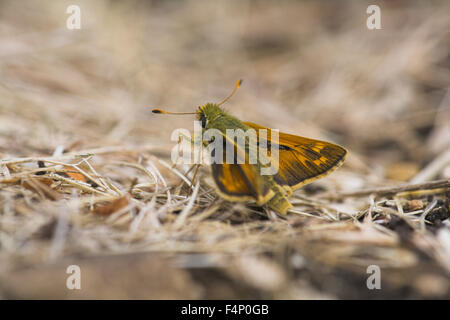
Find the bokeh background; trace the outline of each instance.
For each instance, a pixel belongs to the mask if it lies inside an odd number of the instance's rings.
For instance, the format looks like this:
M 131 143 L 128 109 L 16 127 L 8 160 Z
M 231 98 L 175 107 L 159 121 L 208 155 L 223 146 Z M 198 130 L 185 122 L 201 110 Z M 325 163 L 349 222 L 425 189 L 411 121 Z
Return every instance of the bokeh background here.
M 450 178 L 450 117 L 450 3 L 446 1 L 156 1 L 0 1 L 0 6 L 0 160 L 34 157 L 36 160 L 2 165 L 0 191 L 0 297 L 8 298 L 290 298 L 448 298 L 449 246 L 448 195 L 422 195 L 417 197 L 376 199 L 390 232 L 361 228 L 370 197 L 329 202 L 323 207 L 308 200 L 322 195 Z M 164 117 L 151 114 L 152 107 L 163 107 L 173 111 L 190 111 L 207 102 L 219 101 L 228 94 L 240 77 L 245 82 L 224 108 L 237 117 L 294 134 L 331 141 L 345 146 L 351 152 L 342 170 L 299 191 L 301 211 L 319 217 L 331 212 L 333 224 L 305 215 L 275 221 L 247 212 L 245 206 L 225 204 L 215 213 L 204 212 L 217 199 L 210 195 L 203 200 L 207 204 L 191 214 L 199 218 L 175 233 L 171 225 L 183 207 L 179 204 L 165 213 L 160 197 L 139 199 L 132 187 L 144 183 L 143 173 L 128 165 L 152 162 L 162 176 L 159 189 L 139 189 L 154 195 L 180 183 L 177 176 L 158 161 L 170 161 L 171 133 L 175 128 L 193 128 L 192 117 Z M 72 154 L 86 150 L 102 150 L 90 163 L 104 179 L 113 181 L 118 190 L 136 196 L 136 206 L 128 199 L 125 221 L 99 217 L 92 212 L 103 199 L 89 203 L 93 190 L 64 189 L 64 184 L 40 190 L 25 183 L 31 171 L 36 172 L 38 157 L 58 156 L 57 149 Z M 84 290 L 75 292 L 65 289 L 65 267 L 68 263 L 83 264 L 87 279 Z M 388 269 L 382 291 L 367 290 L 365 267 L 375 263 Z M 73 3 L 81 7 L 81 30 L 66 29 L 66 8 Z M 382 30 L 368 30 L 366 9 L 371 3 L 380 5 Z M 434 199 L 437 218 L 421 230 L 419 217 Z M 160 222 L 133 223 L 152 198 L 155 202 L 145 215 L 157 214 Z M 69 201 L 70 212 L 64 221 L 60 219 L 63 201 Z M 407 224 L 396 214 L 415 210 Z M 80 159 L 68 157 L 64 163 L 75 163 Z M 63 193 L 63 200 L 51 192 Z M 44 161 L 45 166 L 59 165 Z

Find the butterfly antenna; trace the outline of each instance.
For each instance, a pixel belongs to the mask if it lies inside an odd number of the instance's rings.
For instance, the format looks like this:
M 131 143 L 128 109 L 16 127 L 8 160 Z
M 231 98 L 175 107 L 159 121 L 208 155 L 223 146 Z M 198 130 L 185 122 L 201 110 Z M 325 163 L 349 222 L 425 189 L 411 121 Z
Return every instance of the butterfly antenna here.
M 242 83 L 244 81 L 241 79 L 239 79 L 236 83 L 235 87 L 231 93 L 223 100 L 217 104 L 219 106 L 223 104 L 229 100 L 235 93 Z
M 170 112 L 157 108 L 156 108 L 152 110 L 152 113 L 161 114 L 180 115 L 183 115 L 196 114 L 196 112 Z

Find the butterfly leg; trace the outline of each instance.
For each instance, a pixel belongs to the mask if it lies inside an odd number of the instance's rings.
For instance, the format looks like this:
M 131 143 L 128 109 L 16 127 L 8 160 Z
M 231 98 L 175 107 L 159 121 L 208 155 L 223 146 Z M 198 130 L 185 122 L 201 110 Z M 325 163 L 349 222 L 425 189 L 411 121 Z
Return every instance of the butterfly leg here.
M 198 170 L 200 166 L 200 164 L 196 164 L 198 165 L 195 165 L 195 169 L 193 177 L 191 181 L 190 188 L 191 191 L 193 189 L 193 185 L 195 181 L 198 171 Z

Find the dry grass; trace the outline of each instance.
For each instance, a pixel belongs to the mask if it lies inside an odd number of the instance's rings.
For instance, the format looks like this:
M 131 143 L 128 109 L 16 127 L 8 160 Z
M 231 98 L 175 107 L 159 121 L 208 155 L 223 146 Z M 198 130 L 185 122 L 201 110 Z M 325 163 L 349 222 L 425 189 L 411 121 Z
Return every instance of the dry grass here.
M 450 154 L 450 35 L 449 2 L 387 2 L 382 4 L 382 30 L 369 31 L 365 26 L 367 4 L 355 1 L 311 2 L 228 1 L 206 2 L 193 1 L 145 4 L 139 2 L 81 1 L 82 29 L 74 32 L 65 28 L 67 1 L 4 1 L 0 3 L 0 292 L 2 298 L 287 298 L 450 298 L 450 222 L 449 218 Z M 180 127 L 192 128 L 192 119 L 185 117 L 163 118 L 151 114 L 152 106 L 165 106 L 176 111 L 190 111 L 202 103 L 223 99 L 237 78 L 245 78 L 244 85 L 226 107 L 229 112 L 243 119 L 297 134 L 334 141 L 347 147 L 351 154 L 343 167 L 328 177 L 296 191 L 292 197 L 295 209 L 283 218 L 263 208 L 223 201 L 212 191 L 208 168 L 202 168 L 191 189 L 192 170 L 187 166 L 170 166 L 171 131 Z M 65 289 L 66 269 L 69 264 L 81 265 L 82 291 Z M 368 290 L 366 268 L 374 263 L 382 269 L 382 290 Z

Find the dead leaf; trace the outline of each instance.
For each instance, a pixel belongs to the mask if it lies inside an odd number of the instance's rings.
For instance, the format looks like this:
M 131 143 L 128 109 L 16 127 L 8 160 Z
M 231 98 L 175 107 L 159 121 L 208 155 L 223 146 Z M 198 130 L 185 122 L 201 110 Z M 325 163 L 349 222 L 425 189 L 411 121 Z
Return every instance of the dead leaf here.
M 129 202 L 129 196 L 125 195 L 110 202 L 104 205 L 98 207 L 93 210 L 93 213 L 101 215 L 106 216 L 110 215 L 128 206 Z
M 413 200 L 408 201 L 407 206 L 410 211 L 414 211 L 419 210 L 424 208 L 424 204 L 421 200 L 415 199 Z
M 78 172 L 74 171 L 73 167 L 65 166 L 64 169 L 69 170 L 65 172 L 66 175 L 71 178 L 77 181 L 81 181 L 86 183 L 88 182 L 85 176 L 82 174 Z

